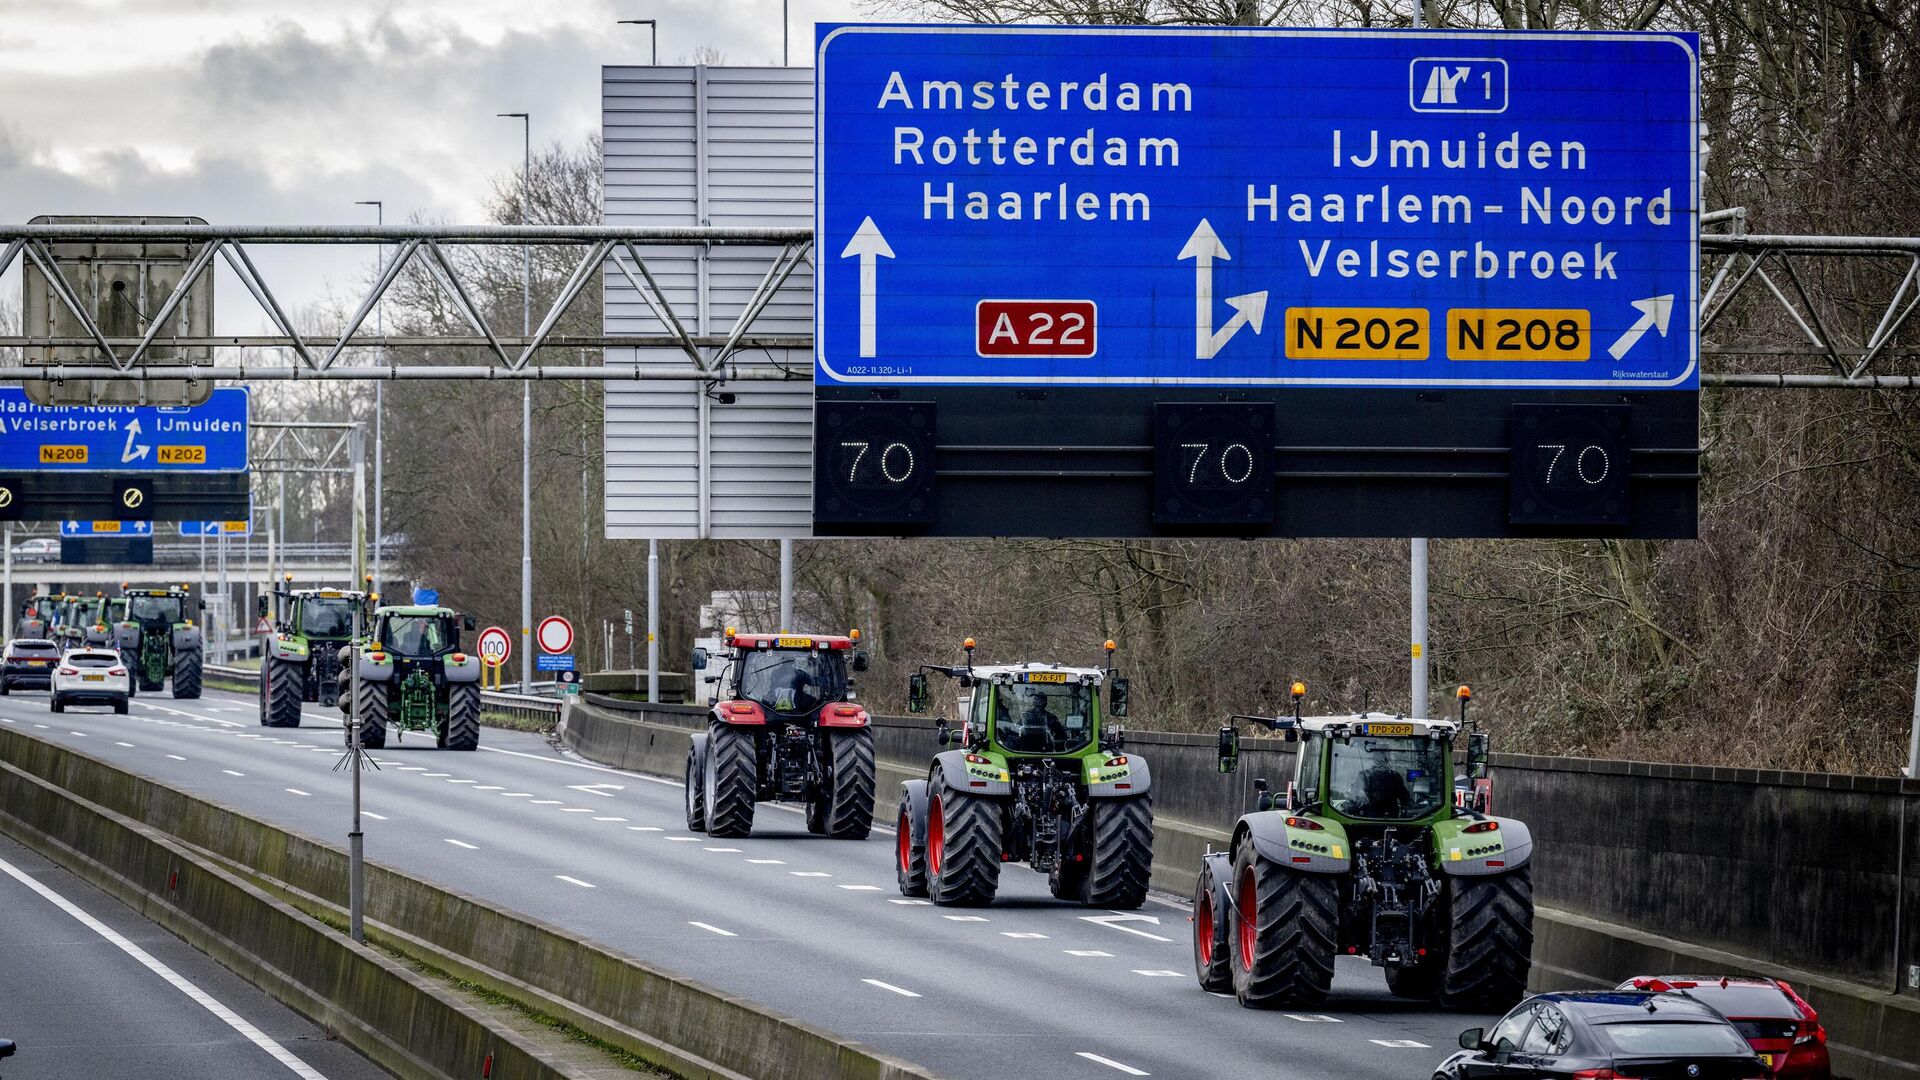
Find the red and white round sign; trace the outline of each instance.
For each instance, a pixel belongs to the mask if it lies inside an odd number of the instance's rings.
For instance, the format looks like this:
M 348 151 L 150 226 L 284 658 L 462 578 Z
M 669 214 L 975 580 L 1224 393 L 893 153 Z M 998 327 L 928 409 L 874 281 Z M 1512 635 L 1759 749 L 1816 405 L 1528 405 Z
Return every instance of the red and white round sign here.
M 483 664 L 493 667 L 503 666 L 511 655 L 512 649 L 511 638 L 506 629 L 496 626 L 489 626 L 478 635 L 476 647 Z
M 544 619 L 539 623 L 536 635 L 537 642 L 543 652 L 551 654 L 564 654 L 571 650 L 574 640 L 574 630 L 570 622 L 563 617 L 555 615 Z

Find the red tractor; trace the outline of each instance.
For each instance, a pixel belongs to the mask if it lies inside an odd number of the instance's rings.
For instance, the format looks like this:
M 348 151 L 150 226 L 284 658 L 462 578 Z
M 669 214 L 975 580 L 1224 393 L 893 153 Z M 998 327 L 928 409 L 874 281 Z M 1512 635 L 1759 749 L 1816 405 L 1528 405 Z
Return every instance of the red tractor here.
M 867 654 L 858 648 L 859 631 L 843 636 L 738 633 L 729 627 L 724 639 L 728 653 L 722 658 L 709 657 L 704 649 L 694 650 L 693 669 L 704 672 L 718 660 L 718 674 L 705 676 L 722 687 L 708 718 L 707 733 L 694 735 L 685 773 L 687 826 L 717 837 L 744 837 L 751 831 L 756 801 L 802 802 L 808 831 L 836 838 L 865 839 L 871 828 L 875 795 L 875 749 L 868 713 L 855 701 L 850 674 L 867 670 Z

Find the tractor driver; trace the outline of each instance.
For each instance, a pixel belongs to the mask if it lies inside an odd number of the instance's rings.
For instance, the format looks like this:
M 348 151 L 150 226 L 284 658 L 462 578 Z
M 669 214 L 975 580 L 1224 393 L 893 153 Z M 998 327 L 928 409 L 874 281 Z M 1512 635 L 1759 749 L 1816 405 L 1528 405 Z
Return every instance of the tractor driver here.
M 1048 706 L 1045 693 L 1028 688 L 1024 693 L 1026 700 L 1017 723 L 1009 723 L 1010 719 L 1003 704 L 1000 723 L 1015 738 L 1009 741 L 1019 750 L 1030 752 L 1044 751 L 1055 746 L 1064 745 L 1067 740 L 1067 732 L 1061 720 Z
M 1396 769 L 1384 763 L 1372 765 L 1359 774 L 1349 795 L 1350 812 L 1356 816 L 1375 818 L 1401 818 L 1406 816 L 1407 809 L 1412 800 L 1405 780 Z

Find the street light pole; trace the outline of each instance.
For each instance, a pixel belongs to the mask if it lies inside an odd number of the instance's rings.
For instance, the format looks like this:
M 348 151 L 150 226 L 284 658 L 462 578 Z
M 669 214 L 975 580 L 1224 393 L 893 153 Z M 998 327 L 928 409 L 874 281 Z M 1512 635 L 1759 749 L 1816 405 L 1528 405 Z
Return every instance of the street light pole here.
M 783 26 L 783 43 L 782 66 L 790 66 L 790 27 L 789 0 L 782 0 Z
M 531 646 L 532 576 L 531 537 L 531 381 L 523 382 L 522 482 L 521 654 L 522 666 L 521 692 L 531 693 L 533 659 Z M 530 115 L 523 112 L 496 114 L 502 118 L 517 118 L 523 120 L 523 171 L 521 179 L 520 225 L 529 224 L 530 150 Z M 523 245 L 523 336 L 530 335 L 530 247 Z
M 658 66 L 658 56 L 657 47 L 658 43 L 657 20 L 653 19 L 636 19 L 632 20 L 619 20 L 617 25 L 644 25 L 650 28 L 651 56 L 651 62 L 652 66 Z
M 383 566 L 383 414 L 384 380 L 376 380 L 375 396 L 373 482 L 373 591 L 384 589 Z M 386 359 L 384 332 L 384 294 L 376 308 L 376 333 L 382 342 L 381 350 L 382 358 Z M 382 200 L 357 200 L 356 205 L 370 205 L 376 208 L 376 225 L 384 225 L 384 209 Z M 384 245 L 377 245 L 376 278 L 384 266 Z

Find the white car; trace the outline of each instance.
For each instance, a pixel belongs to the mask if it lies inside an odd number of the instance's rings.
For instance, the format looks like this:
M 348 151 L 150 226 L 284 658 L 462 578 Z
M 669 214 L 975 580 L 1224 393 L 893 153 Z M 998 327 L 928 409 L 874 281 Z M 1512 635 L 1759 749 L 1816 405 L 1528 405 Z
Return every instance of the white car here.
M 68 704 L 111 705 L 116 713 L 128 714 L 131 679 L 119 653 L 110 650 L 80 648 L 66 652 L 55 669 L 52 680 L 50 703 L 53 713 L 63 712 Z
M 61 541 L 57 538 L 43 537 L 30 539 L 14 545 L 11 550 L 12 559 L 17 562 L 35 562 L 39 563 L 60 561 L 62 554 Z

